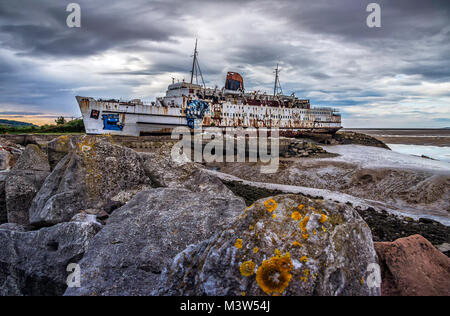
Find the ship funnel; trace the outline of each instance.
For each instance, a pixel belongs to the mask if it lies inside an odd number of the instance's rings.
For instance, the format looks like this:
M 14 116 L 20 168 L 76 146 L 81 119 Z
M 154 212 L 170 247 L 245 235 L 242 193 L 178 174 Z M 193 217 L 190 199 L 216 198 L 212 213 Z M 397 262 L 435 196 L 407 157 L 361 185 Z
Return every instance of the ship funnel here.
M 229 72 L 228 71 L 225 85 L 225 89 L 230 90 L 236 91 L 237 90 L 244 90 L 244 85 L 242 76 L 238 73 L 234 72 Z

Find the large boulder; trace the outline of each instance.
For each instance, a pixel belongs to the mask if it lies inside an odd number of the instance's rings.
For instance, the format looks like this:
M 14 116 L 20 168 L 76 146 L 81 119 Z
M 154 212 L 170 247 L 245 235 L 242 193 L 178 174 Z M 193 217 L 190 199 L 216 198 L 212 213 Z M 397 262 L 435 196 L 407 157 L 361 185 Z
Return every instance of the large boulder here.
M 71 272 L 67 272 L 68 265 L 79 261 L 88 247 L 90 242 L 99 229 L 98 225 L 90 223 L 72 222 L 59 224 L 49 228 L 44 228 L 38 231 L 22 232 L 0 229 L 0 295 L 4 296 L 17 295 L 62 295 L 67 287 L 66 280 Z
M 66 291 L 65 295 L 150 295 L 155 288 L 161 272 L 177 253 L 185 249 L 188 245 L 199 242 L 210 237 L 216 232 L 232 221 L 233 217 L 245 210 L 245 205 L 242 199 L 191 191 L 181 188 L 159 188 L 139 193 L 130 201 L 112 214 L 104 228 L 94 239 L 92 244 L 80 263 L 81 269 L 81 288 L 70 288 Z M 224 191 L 229 190 L 223 186 Z
M 28 212 L 34 198 L 50 172 L 50 167 L 46 156 L 36 144 L 29 144 L 25 150 L 9 173 L 5 181 L 5 194 L 8 222 L 26 225 L 29 224 L 29 216 Z
M 40 226 L 46 226 L 68 221 L 81 210 L 88 209 L 103 209 L 110 203 L 112 198 L 122 191 L 131 189 L 144 184 L 150 185 L 151 181 L 146 174 L 140 156 L 131 149 L 112 144 L 110 137 L 100 137 L 84 136 L 79 141 L 72 152 L 67 155 L 59 162 L 45 182 L 34 200 L 30 209 L 30 220 L 33 225 Z
M 176 256 L 169 268 L 161 276 L 159 289 L 154 293 L 160 295 L 227 295 L 231 296 L 248 295 L 252 296 L 271 295 L 380 295 L 379 272 L 371 267 L 377 262 L 370 229 L 354 209 L 348 206 L 329 201 L 314 200 L 298 195 L 281 195 L 258 201 L 247 209 L 224 230 L 211 238 L 196 245 L 192 245 Z
M 419 235 L 415 235 L 408 237 L 399 239 L 393 242 L 379 242 L 374 244 L 378 255 L 382 272 L 382 295 L 387 296 L 450 296 L 450 258 L 440 252 L 427 240 Z

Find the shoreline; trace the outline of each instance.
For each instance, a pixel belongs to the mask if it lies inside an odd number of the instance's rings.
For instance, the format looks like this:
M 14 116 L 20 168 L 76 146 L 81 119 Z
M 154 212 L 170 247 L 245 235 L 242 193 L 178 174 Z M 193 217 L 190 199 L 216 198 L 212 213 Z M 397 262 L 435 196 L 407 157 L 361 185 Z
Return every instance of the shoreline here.
M 375 138 L 387 144 L 421 145 L 424 146 L 450 147 L 450 129 L 357 129 L 345 128 L 341 131 L 351 131 L 365 134 Z

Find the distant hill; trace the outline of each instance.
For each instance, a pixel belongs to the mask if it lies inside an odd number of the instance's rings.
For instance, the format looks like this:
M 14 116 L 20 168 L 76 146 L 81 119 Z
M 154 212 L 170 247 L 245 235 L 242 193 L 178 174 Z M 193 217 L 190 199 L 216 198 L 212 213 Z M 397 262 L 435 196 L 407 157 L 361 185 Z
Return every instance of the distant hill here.
M 0 119 L 0 125 L 4 125 L 16 127 L 29 126 L 37 126 L 31 123 L 16 121 L 12 120 Z

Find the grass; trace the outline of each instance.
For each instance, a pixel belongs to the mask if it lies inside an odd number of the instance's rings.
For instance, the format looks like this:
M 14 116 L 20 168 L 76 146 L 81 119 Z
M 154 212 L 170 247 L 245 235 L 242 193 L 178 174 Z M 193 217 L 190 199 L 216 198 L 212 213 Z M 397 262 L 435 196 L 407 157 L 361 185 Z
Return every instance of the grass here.
M 0 134 L 43 134 L 50 135 L 73 134 L 81 134 L 85 133 L 84 122 L 80 119 L 64 122 L 60 122 L 54 125 L 32 126 L 18 126 L 4 125 L 0 125 Z

